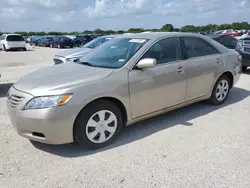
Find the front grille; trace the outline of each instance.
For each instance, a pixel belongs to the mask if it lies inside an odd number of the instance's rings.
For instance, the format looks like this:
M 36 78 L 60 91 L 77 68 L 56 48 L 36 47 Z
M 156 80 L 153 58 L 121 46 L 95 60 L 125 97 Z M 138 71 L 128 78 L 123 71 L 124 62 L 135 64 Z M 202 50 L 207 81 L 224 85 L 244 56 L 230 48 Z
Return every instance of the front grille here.
M 64 62 L 62 60 L 58 59 L 53 59 L 54 63 L 57 64 L 62 64 Z
M 250 48 L 246 48 L 245 46 L 244 51 L 244 52 L 249 53 L 250 53 Z
M 21 103 L 24 98 L 25 97 L 15 95 L 11 95 L 8 99 L 9 105 L 14 108 L 15 108 Z
M 246 41 L 245 39 L 244 44 L 245 45 L 250 45 L 250 41 Z

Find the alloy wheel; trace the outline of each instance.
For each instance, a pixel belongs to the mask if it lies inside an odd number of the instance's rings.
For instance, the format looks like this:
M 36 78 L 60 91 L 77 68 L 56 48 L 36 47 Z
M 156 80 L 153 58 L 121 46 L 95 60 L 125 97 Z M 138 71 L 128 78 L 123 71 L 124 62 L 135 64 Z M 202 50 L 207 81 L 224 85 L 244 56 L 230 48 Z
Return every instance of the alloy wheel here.
M 226 97 L 229 91 L 229 84 L 227 80 L 224 79 L 220 81 L 217 86 L 216 91 L 216 99 L 219 101 L 223 101 Z

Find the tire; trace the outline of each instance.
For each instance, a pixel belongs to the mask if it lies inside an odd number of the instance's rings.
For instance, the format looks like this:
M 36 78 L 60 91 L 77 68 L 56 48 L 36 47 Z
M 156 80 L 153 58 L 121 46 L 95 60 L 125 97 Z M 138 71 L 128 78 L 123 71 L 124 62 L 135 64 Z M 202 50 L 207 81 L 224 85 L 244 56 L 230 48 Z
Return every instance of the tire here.
M 92 149 L 96 149 L 104 147 L 108 145 L 114 141 L 120 133 L 123 127 L 123 120 L 122 115 L 120 110 L 114 103 L 104 100 L 100 100 L 90 104 L 82 110 L 78 116 L 76 121 L 74 125 L 74 137 L 76 141 L 86 148 Z M 104 124 L 100 124 L 100 117 L 104 117 L 102 123 Z M 107 120 L 111 121 L 111 123 L 104 125 Z M 108 127 L 112 131 L 107 131 L 106 127 Z M 89 126 L 92 119 L 92 125 L 96 126 Z M 106 115 L 99 116 L 99 114 L 104 114 Z M 105 121 L 105 118 L 109 118 L 107 119 Z
M 23 51 L 27 51 L 27 49 L 25 48 L 23 48 Z
M 210 98 L 210 102 L 215 105 L 219 105 L 224 103 L 227 98 L 231 88 L 230 89 L 231 82 L 228 76 L 224 75 L 222 75 L 217 81 L 215 85 L 214 86 L 211 97 Z
M 245 72 L 247 70 L 247 66 L 242 66 L 242 72 Z
M 3 51 L 5 51 L 6 53 L 7 50 L 4 44 L 3 47 Z

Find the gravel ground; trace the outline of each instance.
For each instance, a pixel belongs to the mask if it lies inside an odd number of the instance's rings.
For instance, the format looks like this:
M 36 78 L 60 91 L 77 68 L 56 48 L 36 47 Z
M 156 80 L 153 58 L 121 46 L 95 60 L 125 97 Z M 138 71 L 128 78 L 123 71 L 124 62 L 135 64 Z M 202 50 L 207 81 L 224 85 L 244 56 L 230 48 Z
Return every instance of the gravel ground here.
M 231 92 L 226 103 L 220 106 L 212 106 L 204 102 L 200 103 L 147 120 L 125 129 L 123 133 L 115 143 L 106 148 L 95 151 L 88 151 L 75 144 L 71 144 L 56 146 L 34 143 L 17 135 L 11 125 L 5 110 L 5 93 L 10 84 L 0 85 L 0 188 L 27 188 L 31 187 L 52 188 L 62 187 L 69 188 L 100 188 L 118 187 L 131 188 L 149 188 L 154 187 L 161 188 L 170 187 L 187 188 L 203 187 L 220 188 L 224 187 L 241 188 L 250 188 L 250 127 L 248 121 L 250 113 L 250 70 L 247 74 L 243 74 L 239 82 Z M 14 81 L 27 72 L 46 66 L 51 65 L 51 60 L 57 49 L 42 49 L 24 52 L 0 52 L 0 71 L 3 76 L 2 83 Z

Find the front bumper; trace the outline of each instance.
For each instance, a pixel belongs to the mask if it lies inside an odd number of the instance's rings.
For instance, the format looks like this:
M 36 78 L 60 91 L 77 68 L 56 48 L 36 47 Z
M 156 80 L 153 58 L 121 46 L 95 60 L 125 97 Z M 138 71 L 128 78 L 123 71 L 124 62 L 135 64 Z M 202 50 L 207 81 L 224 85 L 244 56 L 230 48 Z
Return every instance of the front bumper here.
M 35 141 L 51 144 L 61 144 L 70 143 L 74 141 L 73 136 L 73 126 L 75 117 L 68 112 L 72 112 L 67 105 L 64 105 L 59 107 L 43 109 L 27 110 L 22 110 L 28 101 L 34 97 L 31 95 L 17 90 L 13 87 L 11 87 L 8 98 L 7 103 L 7 110 L 11 121 L 14 127 L 19 135 Z M 22 98 L 18 104 L 12 102 L 9 96 L 17 96 Z

